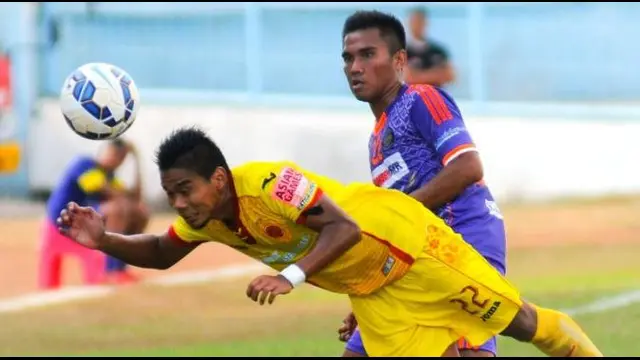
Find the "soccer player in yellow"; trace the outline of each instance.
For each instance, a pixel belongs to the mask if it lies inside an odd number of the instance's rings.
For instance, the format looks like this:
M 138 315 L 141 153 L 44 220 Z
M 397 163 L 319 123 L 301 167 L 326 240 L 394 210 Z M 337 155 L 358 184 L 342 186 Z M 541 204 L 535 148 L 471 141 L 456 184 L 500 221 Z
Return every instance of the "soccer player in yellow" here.
M 124 235 L 106 232 L 100 214 L 89 208 L 70 203 L 57 220 L 61 232 L 88 247 L 100 250 L 135 266 L 162 269 L 171 267 L 203 242 L 214 241 L 228 245 L 279 271 L 279 275 L 261 275 L 248 285 L 247 296 L 261 304 L 273 302 L 276 296 L 286 294 L 305 281 L 328 291 L 349 295 L 354 313 L 359 323 L 363 340 L 370 356 L 457 356 L 456 341 L 463 336 L 473 345 L 478 345 L 498 334 L 529 342 L 550 356 L 603 356 L 572 319 L 565 314 L 525 302 L 515 288 L 457 234 L 419 202 L 399 191 L 380 188 L 366 183 L 343 184 L 305 170 L 290 162 L 254 162 L 230 169 L 220 149 L 204 132 L 195 128 L 176 130 L 160 145 L 156 159 L 161 175 L 161 181 L 170 203 L 180 216 L 164 235 Z

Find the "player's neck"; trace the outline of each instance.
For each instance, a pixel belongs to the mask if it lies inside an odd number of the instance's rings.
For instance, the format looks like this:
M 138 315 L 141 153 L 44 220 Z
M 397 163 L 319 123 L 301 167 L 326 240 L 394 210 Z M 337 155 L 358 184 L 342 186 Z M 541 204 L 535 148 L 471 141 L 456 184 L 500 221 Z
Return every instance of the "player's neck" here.
M 376 101 L 370 103 L 370 107 L 376 119 L 376 121 L 380 120 L 382 115 L 390 104 L 394 101 L 398 94 L 403 84 L 399 81 L 391 87 L 386 91 L 384 93 L 380 99 Z
M 427 41 L 427 36 L 426 31 L 422 31 L 415 33 L 417 32 L 412 33 L 411 38 L 412 36 L 412 40 L 424 42 L 426 43 Z
M 229 184 L 225 193 L 223 203 L 220 208 L 219 216 L 221 221 L 226 225 L 231 228 L 237 227 L 239 220 L 237 217 L 238 213 L 237 204 L 237 199 L 234 187 Z

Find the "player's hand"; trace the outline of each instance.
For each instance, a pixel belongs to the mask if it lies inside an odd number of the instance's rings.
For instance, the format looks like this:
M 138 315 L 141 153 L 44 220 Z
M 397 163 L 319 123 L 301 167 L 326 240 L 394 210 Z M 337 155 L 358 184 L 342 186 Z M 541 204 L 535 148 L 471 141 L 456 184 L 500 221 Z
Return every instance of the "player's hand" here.
M 343 323 L 338 330 L 339 336 L 340 341 L 344 342 L 348 341 L 353 334 L 357 326 L 357 322 L 354 315 L 351 311 L 343 320 Z
M 252 281 L 249 285 L 246 293 L 248 297 L 262 305 L 267 301 L 271 305 L 274 301 L 276 296 L 286 294 L 288 294 L 293 288 L 292 284 L 285 278 L 279 275 L 274 276 L 268 275 L 261 275 Z
M 99 248 L 100 240 L 104 237 L 105 231 L 103 217 L 91 207 L 80 207 L 76 202 L 70 202 L 61 212 L 56 222 L 60 233 L 89 248 L 95 249 Z

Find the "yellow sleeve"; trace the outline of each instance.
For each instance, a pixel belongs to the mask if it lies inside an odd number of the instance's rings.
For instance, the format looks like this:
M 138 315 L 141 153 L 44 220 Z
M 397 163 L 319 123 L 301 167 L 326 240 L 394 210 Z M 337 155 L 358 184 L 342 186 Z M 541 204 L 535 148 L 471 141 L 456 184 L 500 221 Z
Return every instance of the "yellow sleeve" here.
M 107 179 L 103 171 L 94 168 L 87 171 L 80 175 L 78 179 L 78 184 L 81 190 L 88 194 L 99 192 L 104 189 L 104 188 L 107 183 Z
M 262 186 L 261 198 L 272 211 L 277 214 L 295 222 L 300 222 L 302 213 L 316 204 L 322 195 L 322 191 L 317 183 L 313 182 L 305 171 L 290 163 L 277 166 L 262 179 L 260 186 Z
M 190 245 L 199 244 L 208 241 L 209 237 L 204 230 L 197 230 L 190 227 L 182 217 L 177 217 L 173 224 L 169 228 L 168 233 L 169 237 L 177 243 L 181 245 Z

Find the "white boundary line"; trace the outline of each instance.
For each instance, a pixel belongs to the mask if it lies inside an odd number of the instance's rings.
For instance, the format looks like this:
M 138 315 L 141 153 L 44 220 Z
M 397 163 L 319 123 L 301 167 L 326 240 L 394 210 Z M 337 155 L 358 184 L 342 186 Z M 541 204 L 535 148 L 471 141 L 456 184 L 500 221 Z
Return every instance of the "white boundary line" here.
M 3 299 L 0 299 L 0 313 L 7 313 L 16 312 L 32 308 L 65 303 L 80 300 L 102 297 L 112 294 L 118 289 L 114 286 L 99 285 L 97 286 L 85 286 L 69 287 L 58 290 L 42 292 Z M 271 270 L 260 263 L 227 266 L 213 270 L 186 272 L 157 277 L 141 282 L 144 284 L 151 284 L 163 286 L 177 286 L 232 279 Z
M 107 296 L 115 292 L 118 288 L 111 286 L 82 286 L 78 287 L 70 287 L 59 290 L 25 295 L 0 300 L 0 313 L 11 313 L 38 307 Z M 143 282 L 143 284 L 150 284 L 162 286 L 176 286 L 228 280 L 271 270 L 260 263 L 246 264 L 233 265 L 213 270 L 186 272 L 157 277 Z M 605 297 L 585 305 L 561 310 L 570 315 L 581 315 L 605 312 L 640 302 L 640 290 L 633 290 L 616 295 Z
M 635 290 L 633 291 L 629 291 L 613 296 L 604 297 L 591 303 L 585 305 L 563 310 L 567 314 L 572 316 L 577 315 L 583 315 L 587 314 L 600 313 L 628 306 L 635 303 L 640 302 L 640 290 Z

